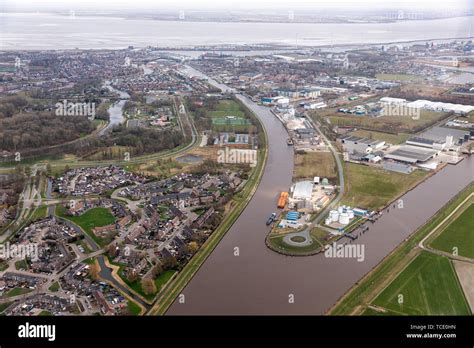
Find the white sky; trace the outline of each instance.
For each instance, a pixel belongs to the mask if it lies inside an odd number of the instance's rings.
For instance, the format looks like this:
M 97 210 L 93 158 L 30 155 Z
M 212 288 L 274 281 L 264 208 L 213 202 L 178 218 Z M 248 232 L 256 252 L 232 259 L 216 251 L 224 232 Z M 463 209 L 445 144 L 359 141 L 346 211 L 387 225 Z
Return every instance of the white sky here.
M 5 8 L 12 9 L 38 9 L 43 7 L 74 8 L 105 9 L 142 9 L 146 8 L 155 9 L 177 8 L 190 9 L 238 9 L 261 8 L 290 8 L 294 9 L 303 8 L 353 8 L 366 9 L 389 8 L 416 8 L 433 10 L 438 8 L 442 9 L 461 8 L 468 8 L 473 6 L 469 0 L 237 0 L 239 1 L 231 0 L 0 0 Z

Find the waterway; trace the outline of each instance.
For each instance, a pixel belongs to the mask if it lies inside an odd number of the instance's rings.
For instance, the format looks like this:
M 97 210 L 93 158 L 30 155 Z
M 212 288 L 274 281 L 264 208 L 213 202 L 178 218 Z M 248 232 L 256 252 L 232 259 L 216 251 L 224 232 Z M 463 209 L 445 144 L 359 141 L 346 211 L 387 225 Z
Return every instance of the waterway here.
M 72 16 L 47 13 L 0 13 L 0 50 L 19 50 L 42 49 L 60 50 L 67 49 L 114 49 L 125 48 L 131 45 L 137 47 L 156 46 L 172 48 L 188 48 L 198 46 L 237 44 L 260 44 L 310 46 L 319 46 L 349 44 L 368 44 L 405 41 L 462 38 L 472 35 L 474 17 L 462 17 L 432 20 L 415 20 L 384 23 L 260 23 L 238 22 L 201 22 L 152 20 L 97 16 Z
M 127 100 L 130 98 L 130 95 L 126 92 L 118 90 L 114 88 L 108 84 L 105 85 L 110 91 L 118 94 L 120 99 L 116 102 L 111 105 L 108 109 L 109 115 L 109 122 L 106 127 L 103 128 L 99 133 L 99 135 L 103 135 L 111 130 L 115 126 L 123 123 L 125 119 L 123 115 L 123 109 Z
M 370 226 L 370 230 L 359 238 L 355 243 L 365 245 L 365 258 L 362 263 L 354 259 L 326 258 L 323 254 L 307 257 L 293 257 L 280 255 L 268 249 L 264 241 L 269 230 L 264 222 L 276 208 L 277 196 L 280 191 L 287 190 L 291 183 L 293 164 L 293 149 L 286 145 L 287 133 L 282 124 L 265 108 L 254 103 L 245 97 L 238 94 L 239 99 L 255 112 L 261 120 L 268 134 L 269 146 L 269 157 L 261 183 L 250 203 L 184 290 L 185 303 L 174 302 L 167 315 L 279 315 L 290 314 L 299 315 L 323 314 L 357 282 L 397 246 L 427 221 L 452 198 L 474 179 L 474 158 L 467 158 L 457 165 L 450 165 L 403 196 L 404 208 L 391 210 Z M 240 255 L 234 255 L 237 246 Z M 294 302 L 288 300 L 292 294 Z

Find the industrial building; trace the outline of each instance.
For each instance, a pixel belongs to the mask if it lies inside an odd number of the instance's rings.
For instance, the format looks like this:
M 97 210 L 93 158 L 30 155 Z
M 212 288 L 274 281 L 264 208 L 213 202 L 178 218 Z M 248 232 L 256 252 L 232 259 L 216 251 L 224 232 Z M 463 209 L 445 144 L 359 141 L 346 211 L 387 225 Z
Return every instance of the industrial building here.
M 439 155 L 440 151 L 431 150 L 420 147 L 410 146 L 402 146 L 396 150 L 384 155 L 384 159 L 389 159 L 405 163 L 412 164 L 423 163 Z
M 383 164 L 383 169 L 386 170 L 404 174 L 409 174 L 413 172 L 415 168 L 412 166 L 408 164 L 393 162 L 385 161 Z
M 467 130 L 462 130 L 439 126 L 435 126 L 425 131 L 419 135 L 419 137 L 441 143 L 446 142 L 446 150 L 453 146 L 458 146 L 469 140 L 474 133 L 473 131 Z
M 295 184 L 293 190 L 293 199 L 298 200 L 311 200 L 312 196 L 313 189 L 313 185 L 314 185 L 312 181 L 300 181 Z
M 473 111 L 474 111 L 474 106 L 470 105 L 455 104 L 449 103 L 438 102 L 434 102 L 426 100 L 417 100 L 409 103 L 406 99 L 396 98 L 384 97 L 380 99 L 381 103 L 389 105 L 403 105 L 409 108 L 416 109 L 421 109 L 439 112 L 452 112 L 456 114 L 465 115 Z
M 455 104 L 439 102 L 434 102 L 426 100 L 415 100 L 417 101 L 407 103 L 407 107 L 419 109 L 423 109 L 428 110 L 440 112 L 453 112 L 456 114 L 464 115 L 469 113 L 474 110 L 474 106 L 469 105 Z
M 305 98 L 316 98 L 320 96 L 322 92 L 318 89 L 308 88 L 304 88 L 302 89 L 280 89 L 276 91 L 280 96 L 287 97 L 292 99 Z
M 375 140 L 373 139 L 363 138 L 351 135 L 349 135 L 339 139 L 342 144 L 344 151 L 351 153 L 355 152 L 360 153 L 367 154 L 380 149 L 385 146 L 385 141 Z
M 405 144 L 415 146 L 426 148 L 438 150 L 444 150 L 447 146 L 451 146 L 452 144 L 452 137 L 450 141 L 449 139 L 442 141 L 438 141 L 426 138 L 418 137 L 412 137 L 407 140 Z

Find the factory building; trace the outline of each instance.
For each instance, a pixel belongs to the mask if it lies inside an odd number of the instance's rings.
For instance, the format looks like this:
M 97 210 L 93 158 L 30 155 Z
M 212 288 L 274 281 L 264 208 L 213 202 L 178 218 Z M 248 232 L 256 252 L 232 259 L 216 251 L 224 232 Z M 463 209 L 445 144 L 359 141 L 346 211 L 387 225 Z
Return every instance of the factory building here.
M 474 111 L 474 106 L 470 105 L 455 104 L 449 103 L 438 102 L 434 102 L 426 100 L 417 100 L 409 103 L 406 99 L 386 97 L 380 99 L 381 103 L 388 105 L 403 105 L 409 108 L 414 109 L 421 109 L 439 112 L 452 112 L 461 115 L 465 115 L 473 111 Z
M 410 146 L 402 146 L 396 150 L 384 155 L 385 159 L 393 160 L 404 163 L 413 165 L 419 163 L 424 163 L 440 154 L 440 151 L 431 150 L 420 147 Z
M 311 200 L 312 196 L 313 189 L 313 185 L 314 185 L 312 181 L 300 181 L 295 184 L 293 190 L 293 199 L 298 200 Z
M 380 149 L 385 146 L 385 141 L 371 139 L 348 135 L 339 139 L 343 147 L 344 151 L 351 153 L 355 153 L 353 152 L 367 154 Z

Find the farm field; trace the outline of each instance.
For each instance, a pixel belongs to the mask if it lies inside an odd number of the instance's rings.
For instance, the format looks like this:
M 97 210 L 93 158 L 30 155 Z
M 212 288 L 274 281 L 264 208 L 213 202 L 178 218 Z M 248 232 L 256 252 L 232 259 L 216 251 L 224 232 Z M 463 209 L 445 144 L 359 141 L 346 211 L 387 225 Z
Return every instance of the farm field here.
M 428 172 L 417 170 L 410 174 L 404 174 L 386 171 L 382 169 L 351 163 L 345 163 L 345 173 L 347 184 L 347 189 L 343 197 L 342 203 L 352 206 L 356 205 L 362 207 L 375 210 L 383 207 L 388 204 L 401 194 L 405 192 L 411 187 L 424 178 Z
M 453 221 L 444 229 L 442 233 L 431 242 L 430 246 L 436 249 L 451 253 L 453 252 L 453 248 L 458 248 L 458 254 L 465 257 L 474 258 L 474 203 L 470 203 L 470 205 Z
M 412 117 L 402 116 L 385 116 L 375 117 L 350 115 L 339 113 L 333 109 L 332 111 L 327 113 L 327 117 L 333 126 L 345 126 L 366 128 L 375 131 L 388 131 L 396 133 L 413 133 L 421 130 L 429 126 L 446 117 L 446 113 L 425 110 L 421 110 L 419 119 L 413 119 Z
M 357 130 L 349 133 L 351 135 L 378 140 L 383 141 L 384 141 L 391 144 L 400 144 L 406 141 L 410 136 L 410 135 L 405 133 L 397 134 L 393 134 L 381 132 L 364 130 Z
M 312 179 L 316 176 L 323 177 L 321 178 L 336 179 L 337 177 L 336 166 L 334 158 L 331 152 L 309 152 L 304 154 L 296 153 L 295 158 L 295 163 L 293 176 L 294 180 L 305 178 Z
M 376 297 L 372 304 L 381 308 L 385 308 L 394 313 L 400 315 L 467 315 L 472 314 L 470 310 L 451 262 L 448 258 L 423 251 Z M 399 303 L 401 296 L 403 296 L 402 303 Z

